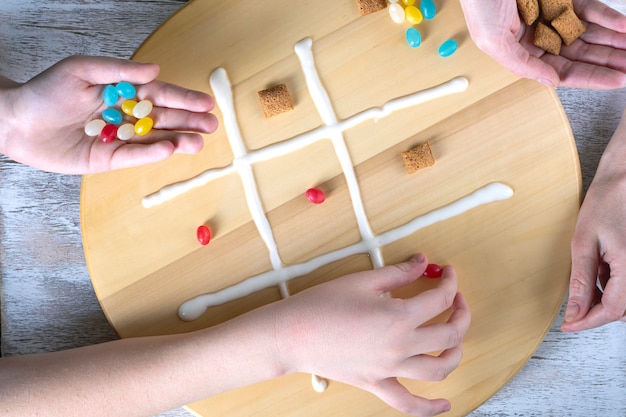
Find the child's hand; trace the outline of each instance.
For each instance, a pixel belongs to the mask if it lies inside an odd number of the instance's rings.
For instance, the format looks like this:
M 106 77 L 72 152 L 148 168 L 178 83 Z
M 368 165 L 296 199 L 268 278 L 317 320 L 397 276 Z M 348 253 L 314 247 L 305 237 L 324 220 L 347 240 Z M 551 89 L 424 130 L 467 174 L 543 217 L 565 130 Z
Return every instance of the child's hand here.
M 587 27 L 587 32 L 569 46 L 563 45 L 560 56 L 548 54 L 533 44 L 534 29 L 528 28 L 520 19 L 515 0 L 460 0 L 471 37 L 478 47 L 512 72 L 521 77 L 534 79 L 552 87 L 561 86 L 599 89 L 622 88 L 626 83 L 626 17 L 597 0 L 574 0 L 574 10 Z
M 212 96 L 155 80 L 160 69 L 155 64 L 142 64 L 120 59 L 100 57 L 71 57 L 62 61 L 25 83 L 17 87 L 0 90 L 0 151 L 16 161 L 41 169 L 54 172 L 74 174 L 87 174 L 140 165 L 165 159 L 174 153 L 197 153 L 203 147 L 203 139 L 199 133 L 212 133 L 217 127 L 217 118 L 210 113 L 214 105 Z M 155 106 L 150 116 L 155 120 L 154 129 L 144 137 L 137 136 L 126 142 L 116 140 L 111 143 L 103 143 L 99 137 L 88 137 L 84 132 L 85 125 L 93 119 L 101 118 L 100 114 L 105 107 L 103 100 L 103 89 L 106 84 L 115 84 L 121 81 L 126 81 L 136 86 L 138 99 L 149 99 Z
M 292 371 L 307 372 L 353 385 L 373 393 L 393 407 L 403 412 L 421 416 L 432 416 L 449 410 L 451 404 L 445 399 L 427 399 L 414 395 L 398 382 L 398 377 L 420 380 L 442 380 L 459 365 L 462 354 L 461 343 L 470 323 L 470 310 L 462 295 L 457 294 L 457 277 L 452 267 L 446 267 L 438 287 L 409 299 L 390 298 L 387 293 L 411 283 L 422 275 L 427 265 L 426 257 L 419 255 L 408 262 L 376 270 L 357 273 L 311 288 L 283 301 L 277 313 L 279 349 Z M 426 322 L 451 308 L 452 312 L 447 322 L 422 326 Z M 441 351 L 438 356 L 428 354 Z

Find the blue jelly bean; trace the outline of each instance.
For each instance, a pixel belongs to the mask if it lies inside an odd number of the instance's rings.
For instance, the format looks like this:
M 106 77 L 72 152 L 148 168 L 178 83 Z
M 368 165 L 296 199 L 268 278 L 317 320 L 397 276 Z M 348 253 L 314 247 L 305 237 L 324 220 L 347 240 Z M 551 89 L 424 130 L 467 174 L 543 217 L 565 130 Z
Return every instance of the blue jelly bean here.
M 126 99 L 130 99 L 134 98 L 136 94 L 136 90 L 134 86 L 127 82 L 123 81 L 123 82 L 118 83 L 115 88 L 118 95 Z
M 452 39 L 445 41 L 440 47 L 438 52 L 441 57 L 448 57 L 454 54 L 458 48 L 458 43 L 455 39 Z
M 106 122 L 117 125 L 121 123 L 123 119 L 123 117 L 121 113 L 117 110 L 113 108 L 106 108 L 102 113 L 102 117 Z
M 421 0 L 420 7 L 422 14 L 425 19 L 430 20 L 434 18 L 436 14 L 436 6 L 433 0 Z
M 409 27 L 406 32 L 406 39 L 410 47 L 415 48 L 419 47 L 421 43 L 421 35 L 419 31 L 415 28 L 413 27 Z
M 104 90 L 103 95 L 103 100 L 106 106 L 110 107 L 116 104 L 116 103 L 118 99 L 118 94 L 116 88 L 112 85 L 107 85 Z

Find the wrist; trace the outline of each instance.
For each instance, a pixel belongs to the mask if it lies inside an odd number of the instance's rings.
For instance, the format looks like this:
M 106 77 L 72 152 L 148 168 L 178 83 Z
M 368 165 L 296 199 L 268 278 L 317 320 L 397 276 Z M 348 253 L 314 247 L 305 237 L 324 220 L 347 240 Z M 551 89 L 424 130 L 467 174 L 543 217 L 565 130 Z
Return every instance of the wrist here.
M 8 138 L 15 134 L 15 117 L 12 104 L 13 99 L 11 98 L 15 89 L 21 85 L 21 84 L 0 75 L 0 116 L 0 142 L 0 153 L 6 155 L 7 155 L 7 147 L 6 145 Z

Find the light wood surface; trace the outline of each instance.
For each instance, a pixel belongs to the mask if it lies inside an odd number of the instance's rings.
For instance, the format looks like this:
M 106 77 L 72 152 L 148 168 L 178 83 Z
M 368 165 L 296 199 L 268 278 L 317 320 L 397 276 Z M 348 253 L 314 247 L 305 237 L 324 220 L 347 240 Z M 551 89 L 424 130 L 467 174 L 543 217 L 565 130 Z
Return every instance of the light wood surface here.
M 555 93 L 530 81 L 520 81 L 478 51 L 469 40 L 458 3 L 445 3 L 434 21 L 422 24 L 426 40 L 419 50 L 412 50 L 403 41 L 403 29 L 392 23 L 385 11 L 361 18 L 352 2 L 320 1 L 306 5 L 277 0 L 270 5 L 249 1 L 219 3 L 197 0 L 188 5 L 150 37 L 135 55 L 136 60 L 160 63 L 162 79 L 209 92 L 208 76 L 214 68 L 224 67 L 230 75 L 241 129 L 248 149 L 259 149 L 321 125 L 307 92 L 292 46 L 303 37 L 312 36 L 318 70 L 340 119 L 460 75 L 470 79 L 469 90 L 351 128 L 344 134 L 356 169 L 366 210 L 377 235 L 462 197 L 491 182 L 504 182 L 516 191 L 510 200 L 490 204 L 426 228 L 382 250 L 387 264 L 403 260 L 416 251 L 426 252 L 435 263 L 454 264 L 461 277 L 460 288 L 472 305 L 473 325 L 466 340 L 464 362 L 447 381 L 436 383 L 405 381 L 416 393 L 452 399 L 454 415 L 465 415 L 480 405 L 516 373 L 542 341 L 562 303 L 569 274 L 569 242 L 581 196 L 581 181 L 577 155 L 569 125 Z M 275 286 L 212 309 L 195 322 L 183 322 L 176 315 L 179 304 L 194 296 L 227 287 L 270 268 L 268 255 L 250 217 L 237 175 L 215 181 L 162 205 L 146 210 L 140 199 L 166 185 L 230 163 L 232 158 L 224 128 L 206 138 L 206 147 L 199 156 L 180 156 L 159 164 L 84 178 L 81 210 L 85 251 L 96 293 L 108 318 L 122 337 L 186 331 L 215 324 L 280 297 Z M 255 167 L 257 183 L 284 262 L 290 265 L 357 242 L 359 238 L 345 183 L 330 144 L 323 142 Z M 350 415 L 398 415 L 370 394 L 333 382 L 324 395 L 313 392 L 307 375 L 295 375 L 227 393 L 189 406 L 199 415 L 261 415 L 319 415 L 338 409 Z M 296 111 L 265 121 L 256 98 L 256 91 L 286 81 L 296 100 Z M 357 270 L 372 268 L 366 255 L 356 255 L 289 282 L 290 292 Z M 433 167 L 409 176 L 403 169 L 400 152 L 428 140 L 437 161 Z M 301 194 L 315 184 L 329 191 L 329 199 L 321 206 L 310 205 Z M 217 233 L 209 247 L 200 247 L 194 237 L 196 227 L 208 221 Z M 451 36 L 460 41 L 459 52 L 445 60 L 436 55 L 439 44 Z M 415 294 L 433 283 L 424 279 L 398 296 Z
M 0 349 L 3 356 L 49 352 L 87 345 L 114 339 L 115 335 L 105 318 L 94 294 L 85 262 L 81 240 L 79 207 L 80 177 L 51 174 L 28 168 L 0 156 L 0 321 L 2 326 Z M 473 417 L 510 417 L 560 415 L 577 417 L 626 415 L 626 349 L 626 327 L 621 322 L 577 334 L 564 334 L 559 327 L 564 315 L 562 309 L 544 340 L 522 369 L 490 399 L 469 415 Z M 120 2 L 116 0 L 3 0 L 0 4 L 0 73 L 24 82 L 68 54 L 109 55 L 129 58 L 145 38 L 185 2 L 177 0 L 154 0 Z M 581 163 L 584 189 L 589 185 L 600 157 L 626 106 L 626 90 L 600 91 L 560 88 L 557 92 L 571 122 Z M 183 408 L 161 413 L 158 417 L 188 417 L 193 415 Z M 626 4 L 621 0 L 603 1 L 626 14 Z M 350 415 L 341 409 L 328 414 Z

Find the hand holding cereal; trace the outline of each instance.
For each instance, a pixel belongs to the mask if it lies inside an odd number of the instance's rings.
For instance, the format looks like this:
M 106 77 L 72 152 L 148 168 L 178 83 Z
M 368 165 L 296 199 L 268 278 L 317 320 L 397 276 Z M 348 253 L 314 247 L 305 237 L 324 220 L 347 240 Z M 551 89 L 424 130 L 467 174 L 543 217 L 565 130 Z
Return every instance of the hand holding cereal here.
M 536 80 L 551 87 L 561 86 L 600 89 L 622 88 L 626 83 L 626 17 L 597 0 L 546 0 L 515 1 L 511 0 L 460 0 L 471 36 L 478 47 L 516 75 Z M 556 30 L 551 23 L 554 19 L 539 18 L 531 27 L 524 21 L 531 22 L 536 13 L 555 5 L 562 7 L 561 12 L 565 11 L 565 4 L 573 4 L 573 9 L 568 11 L 570 16 L 574 14 L 581 20 L 575 24 L 584 26 L 584 33 L 569 39 L 566 34 L 562 45 Z M 536 26 L 545 36 L 553 36 L 546 40 L 543 49 L 536 46 L 535 33 Z M 527 13 L 522 6 L 530 4 L 535 13 Z M 517 3 L 521 4 L 519 12 Z

